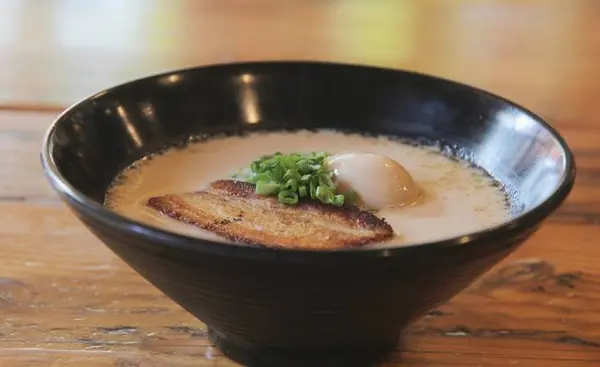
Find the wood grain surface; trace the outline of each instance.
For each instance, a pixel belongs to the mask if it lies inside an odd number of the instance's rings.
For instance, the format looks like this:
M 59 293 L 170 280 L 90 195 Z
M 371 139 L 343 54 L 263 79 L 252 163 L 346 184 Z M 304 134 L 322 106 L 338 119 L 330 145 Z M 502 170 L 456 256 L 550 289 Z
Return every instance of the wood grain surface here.
M 430 313 L 406 330 L 406 340 L 388 366 L 541 366 L 600 366 L 600 114 L 596 111 L 600 100 L 600 1 L 569 0 L 448 1 L 444 0 L 391 1 L 326 0 L 282 1 L 108 0 L 0 0 L 0 281 L 0 366 L 24 367 L 41 366 L 137 367 L 235 366 L 208 343 L 204 326 L 143 280 L 93 237 L 57 199 L 42 176 L 38 154 L 43 133 L 61 108 L 104 87 L 155 72 L 206 63 L 267 59 L 319 59 L 389 66 L 427 72 L 473 84 L 515 100 L 547 118 L 563 134 L 575 152 L 580 174 L 572 196 L 541 230 L 518 251 L 448 303 Z

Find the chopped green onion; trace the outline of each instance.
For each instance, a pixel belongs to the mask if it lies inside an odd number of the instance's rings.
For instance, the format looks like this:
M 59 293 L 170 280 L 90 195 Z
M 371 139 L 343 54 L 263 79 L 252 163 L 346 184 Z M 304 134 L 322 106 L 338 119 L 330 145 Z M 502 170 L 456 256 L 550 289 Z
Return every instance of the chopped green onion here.
M 296 158 L 292 155 L 288 155 L 290 156 L 283 156 L 282 160 L 281 158 L 281 163 L 284 167 L 289 169 L 296 168 L 296 160 L 293 158 Z
M 306 186 L 303 185 L 298 188 L 299 195 L 300 197 L 304 197 L 308 196 L 308 191 L 306 187 Z
M 293 169 L 288 169 L 283 177 L 283 179 L 287 180 L 292 179 L 299 181 L 301 180 L 301 176 L 297 170 Z
M 283 179 L 285 171 L 283 167 L 277 166 L 278 167 L 274 167 L 271 172 L 271 178 L 276 181 L 280 181 Z
M 328 187 L 323 185 L 319 185 L 316 190 L 316 196 L 322 203 L 326 204 L 330 204 L 334 197 L 334 194 L 332 190 Z
M 248 168 L 239 171 L 235 177 L 254 184 L 256 193 L 262 196 L 277 196 L 281 203 L 292 205 L 297 204 L 300 198 L 316 200 L 329 205 L 341 206 L 351 201 L 349 195 L 337 192 L 337 188 L 333 179 L 333 173 L 327 169 L 325 160 L 329 155 L 323 152 L 314 152 L 307 154 L 283 154 L 278 152 L 270 156 L 264 156 L 252 162 Z
M 273 195 L 277 193 L 280 189 L 280 185 L 275 183 L 268 183 L 258 182 L 255 187 L 255 191 L 258 195 L 265 196 Z
M 295 179 L 291 179 L 287 181 L 284 187 L 287 190 L 295 192 L 298 190 L 299 184 L 298 186 L 298 181 Z
M 298 171 L 303 174 L 307 174 L 311 172 L 312 171 L 311 164 L 311 160 L 309 159 L 302 159 L 297 162 Z
M 343 206 L 344 204 L 345 199 L 344 195 L 338 194 L 339 195 L 334 195 L 333 199 L 330 203 L 331 205 L 338 206 Z
M 316 188 L 317 190 L 318 183 L 316 178 L 311 178 L 309 185 L 310 195 L 311 199 L 317 199 L 316 192 Z
M 300 182 L 306 184 L 310 182 L 312 175 L 308 174 L 306 174 L 302 176 L 301 175 Z
M 321 173 L 318 175 L 319 185 L 324 186 L 331 187 L 335 187 L 334 183 L 333 182 L 329 173 Z
M 298 203 L 298 195 L 294 192 L 286 190 L 283 190 L 278 193 L 278 197 L 279 201 L 285 204 L 294 205 Z
M 268 182 L 272 179 L 270 174 L 267 172 L 263 173 L 261 173 L 255 176 L 257 181 L 257 182 L 264 181 Z

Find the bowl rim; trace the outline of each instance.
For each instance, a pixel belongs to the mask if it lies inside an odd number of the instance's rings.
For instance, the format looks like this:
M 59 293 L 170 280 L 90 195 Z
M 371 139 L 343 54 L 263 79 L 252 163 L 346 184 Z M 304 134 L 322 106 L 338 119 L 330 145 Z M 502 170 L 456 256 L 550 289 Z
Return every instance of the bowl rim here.
M 105 225 L 127 232 L 134 232 L 153 246 L 158 245 L 190 251 L 241 258 L 271 258 L 275 256 L 282 260 L 304 261 L 334 258 L 339 261 L 346 259 L 384 258 L 403 256 L 413 250 L 434 251 L 453 246 L 469 247 L 495 243 L 506 236 L 512 238 L 537 226 L 557 209 L 567 197 L 574 185 L 576 174 L 576 167 L 573 153 L 562 136 L 545 120 L 526 108 L 505 98 L 471 85 L 424 73 L 403 69 L 362 64 L 327 61 L 293 60 L 263 60 L 211 64 L 171 70 L 129 80 L 92 94 L 72 104 L 61 112 L 47 129 L 43 139 L 40 157 L 44 173 L 55 191 L 79 210 L 84 212 Z M 129 87 L 137 83 L 147 82 L 177 74 L 184 74 L 201 70 L 234 68 L 260 66 L 282 66 L 285 65 L 339 67 L 407 74 L 467 89 L 497 99 L 530 116 L 557 141 L 564 153 L 565 159 L 565 171 L 558 186 L 547 199 L 525 212 L 505 222 L 485 229 L 435 241 L 404 245 L 367 248 L 352 248 L 339 250 L 293 250 L 213 241 L 164 230 L 135 221 L 110 210 L 76 189 L 60 172 L 51 154 L 53 144 L 52 140 L 57 125 L 66 117 L 83 105 L 105 94 Z M 504 247 L 510 247 L 513 241 L 505 241 Z

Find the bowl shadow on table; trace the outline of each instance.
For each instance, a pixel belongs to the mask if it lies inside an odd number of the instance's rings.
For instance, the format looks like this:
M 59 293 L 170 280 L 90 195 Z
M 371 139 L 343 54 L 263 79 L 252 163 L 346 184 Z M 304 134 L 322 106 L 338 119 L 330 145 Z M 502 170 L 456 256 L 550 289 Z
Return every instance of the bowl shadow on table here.
M 49 132 L 41 157 L 48 179 L 74 213 L 99 238 L 138 273 L 208 326 L 210 339 L 230 358 L 249 366 L 368 366 L 382 361 L 399 346 L 401 330 L 430 309 L 448 300 L 520 245 L 561 204 L 572 187 L 575 173 L 572 156 L 561 138 L 538 117 L 505 100 L 467 86 L 408 72 L 338 64 L 285 62 L 279 63 L 246 63 L 193 69 L 147 78 L 108 90 L 77 104 L 59 117 Z M 515 211 L 525 213 L 503 226 L 466 236 L 417 246 L 327 252 L 285 251 L 256 247 L 228 245 L 171 234 L 120 217 L 101 206 L 105 193 L 114 176 L 127 165 L 151 151 L 188 136 L 243 133 L 251 131 L 321 128 L 338 129 L 397 136 L 441 145 L 446 152 L 467 158 L 493 173 L 514 197 Z

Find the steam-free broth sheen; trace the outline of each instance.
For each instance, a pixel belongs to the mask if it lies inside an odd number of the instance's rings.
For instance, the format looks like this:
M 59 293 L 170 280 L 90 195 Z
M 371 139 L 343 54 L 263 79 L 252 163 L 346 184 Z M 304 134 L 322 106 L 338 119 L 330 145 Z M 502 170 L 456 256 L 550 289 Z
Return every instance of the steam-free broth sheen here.
M 466 234 L 500 224 L 508 219 L 509 213 L 505 193 L 487 174 L 461 161 L 452 160 L 431 148 L 417 147 L 386 138 L 368 137 L 356 134 L 350 135 L 332 131 L 304 132 L 255 133 L 244 137 L 224 137 L 193 143 L 182 149 L 173 149 L 138 161 L 119 175 L 107 193 L 105 205 L 120 214 L 142 223 L 174 232 L 226 242 L 227 241 L 209 232 L 164 216 L 147 207 L 146 203 L 149 197 L 201 190 L 212 181 L 229 178 L 241 168 L 247 167 L 254 159 L 277 152 L 287 153 L 298 152 L 325 151 L 331 154 L 366 152 L 386 156 L 400 163 L 410 174 L 422 192 L 422 198 L 412 205 L 377 211 L 376 215 L 385 219 L 394 229 L 396 236 L 386 243 L 401 245 L 423 243 Z

